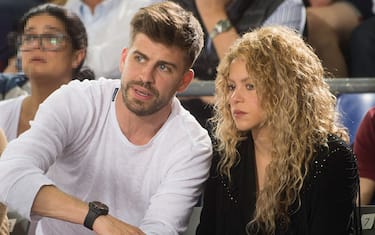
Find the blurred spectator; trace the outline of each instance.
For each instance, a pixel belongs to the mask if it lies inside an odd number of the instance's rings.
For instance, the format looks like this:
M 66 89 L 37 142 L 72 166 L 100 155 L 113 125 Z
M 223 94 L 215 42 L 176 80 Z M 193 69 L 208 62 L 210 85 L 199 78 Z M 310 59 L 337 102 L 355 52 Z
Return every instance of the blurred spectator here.
M 1 0 L 0 3 L 0 72 L 16 72 L 16 61 L 15 57 L 16 53 L 16 47 L 15 34 L 17 23 L 24 13 L 28 11 L 32 7 L 48 2 L 58 4 L 65 4 L 66 0 L 9 0 Z
M 375 78 L 375 16 L 373 16 L 365 20 L 358 26 L 354 29 L 351 36 L 350 47 L 350 61 L 349 65 L 350 77 L 370 77 Z
M 224 55 L 232 43 L 241 35 L 248 31 L 264 25 L 281 25 L 288 26 L 296 30 L 302 35 L 305 23 L 305 8 L 302 0 L 255 0 L 251 1 L 247 0 L 172 0 L 182 5 L 185 8 L 192 11 L 199 20 L 204 29 L 205 37 L 205 45 L 193 68 L 195 72 L 195 78 L 202 80 L 214 80 L 216 76 L 216 68 L 220 60 Z M 212 112 L 209 97 L 201 97 L 201 99 L 186 99 L 182 100 L 183 104 L 198 120 L 202 125 L 206 127 L 206 120 L 211 116 Z
M 354 143 L 354 151 L 357 157 L 359 171 L 360 177 L 360 203 L 365 205 L 373 202 L 374 195 L 375 189 L 375 144 L 375 107 L 372 107 L 367 113 L 361 122 L 356 135 Z
M 16 50 L 15 49 L 15 42 L 11 37 L 8 41 L 8 36 L 10 32 L 12 32 L 16 30 L 17 23 L 24 13 L 31 8 L 44 2 L 44 0 L 0 0 L 0 73 L 8 66 L 8 61 L 11 57 L 15 55 Z
M 120 78 L 119 64 L 121 52 L 124 46 L 128 45 L 129 39 L 130 20 L 135 12 L 140 8 L 162 0 L 138 0 L 134 1 L 126 0 L 68 0 L 65 7 L 73 11 L 80 17 L 84 24 L 88 33 L 89 43 L 88 51 L 85 65 L 93 69 L 97 78 L 103 76 L 109 78 Z
M 349 76 L 347 63 L 349 54 L 349 40 L 352 30 L 359 24 L 361 19 L 367 18 L 371 13 L 371 0 L 308 0 L 309 7 L 307 9 L 308 41 L 316 51 L 329 75 L 336 77 L 345 77 Z
M 20 96 L 29 94 L 30 92 L 30 84 L 28 80 L 25 76 L 24 73 L 15 73 L 17 74 L 12 73 L 6 74 L 8 73 L 0 73 L 0 101 L 6 99 L 8 99 Z
M 89 79 L 91 74 L 80 70 L 86 54 L 87 42 L 87 35 L 83 24 L 77 16 L 69 13 L 66 9 L 60 6 L 44 4 L 33 8 L 25 14 L 20 23 L 20 49 L 22 60 L 22 66 L 25 74 L 19 74 L 1 78 L 8 79 L 7 84 L 22 82 L 28 79 L 31 85 L 31 92 L 29 96 L 23 95 L 15 98 L 0 102 L 0 128 L 4 129 L 6 137 L 11 141 L 30 127 L 29 120 L 33 120 L 40 103 L 42 103 L 47 96 L 62 85 L 67 83 L 72 80 L 72 77 L 80 77 L 79 73 L 85 73 Z

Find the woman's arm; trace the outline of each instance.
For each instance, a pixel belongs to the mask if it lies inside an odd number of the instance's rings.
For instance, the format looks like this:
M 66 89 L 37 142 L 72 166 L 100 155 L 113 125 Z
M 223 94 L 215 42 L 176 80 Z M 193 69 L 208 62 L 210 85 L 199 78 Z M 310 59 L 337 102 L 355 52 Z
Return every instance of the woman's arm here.
M 359 179 L 356 160 L 349 146 L 345 145 L 340 139 L 336 138 L 335 140 L 329 143 L 329 154 L 325 156 L 320 156 L 314 164 L 315 169 L 310 173 L 315 176 L 312 183 L 313 189 L 311 193 L 312 199 L 310 206 L 311 212 L 311 216 L 307 222 L 310 226 L 310 234 L 330 235 L 333 234 L 348 234 L 349 228 L 354 226 L 353 216 L 356 206 L 355 202 L 358 194 L 358 185 Z
M 196 5 L 205 27 L 208 33 L 212 32 L 216 24 L 221 20 L 229 19 L 226 11 L 226 5 L 231 1 L 227 0 L 196 0 Z M 227 51 L 229 47 L 239 36 L 234 27 L 231 27 L 228 31 L 218 34 L 212 39 L 219 59 L 221 59 Z

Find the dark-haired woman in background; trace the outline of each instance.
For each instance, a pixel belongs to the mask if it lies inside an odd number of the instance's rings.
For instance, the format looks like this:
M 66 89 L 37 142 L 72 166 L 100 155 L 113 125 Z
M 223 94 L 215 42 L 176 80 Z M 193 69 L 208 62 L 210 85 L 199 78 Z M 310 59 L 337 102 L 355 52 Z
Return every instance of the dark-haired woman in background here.
M 30 127 L 30 121 L 33 120 L 39 105 L 43 102 L 45 98 L 62 85 L 68 83 L 74 78 L 84 78 L 93 79 L 93 73 L 88 70 L 80 71 L 86 55 L 87 41 L 87 36 L 84 25 L 76 15 L 68 11 L 61 6 L 50 4 L 45 4 L 33 8 L 28 12 L 24 16 L 21 20 L 19 30 L 19 50 L 21 54 L 22 62 L 22 68 L 25 75 L 30 82 L 31 90 L 30 95 L 18 97 L 0 102 L 0 128 L 3 128 L 6 136 L 10 140 L 14 139 Z

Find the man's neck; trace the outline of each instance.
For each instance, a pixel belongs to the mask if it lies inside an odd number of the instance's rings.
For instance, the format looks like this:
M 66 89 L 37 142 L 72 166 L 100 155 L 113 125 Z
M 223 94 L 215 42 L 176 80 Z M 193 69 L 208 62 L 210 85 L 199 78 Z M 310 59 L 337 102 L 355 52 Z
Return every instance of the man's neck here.
M 151 115 L 145 116 L 139 116 L 127 109 L 123 101 L 121 96 L 121 92 L 118 92 L 116 99 L 116 115 L 120 128 L 122 132 L 127 138 L 130 142 L 136 145 L 143 145 L 148 143 L 157 133 L 164 124 L 168 118 L 171 112 L 171 105 L 169 104 L 168 108 L 165 108 Z

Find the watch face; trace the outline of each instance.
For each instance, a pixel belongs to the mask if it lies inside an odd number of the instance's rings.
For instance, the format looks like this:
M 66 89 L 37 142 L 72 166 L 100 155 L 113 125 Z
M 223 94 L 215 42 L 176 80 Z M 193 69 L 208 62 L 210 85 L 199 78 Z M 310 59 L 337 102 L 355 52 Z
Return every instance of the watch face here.
M 100 214 L 105 215 L 103 214 L 108 214 L 108 206 L 103 203 L 102 203 L 98 201 L 94 201 L 89 203 L 89 207 L 96 211 Z

